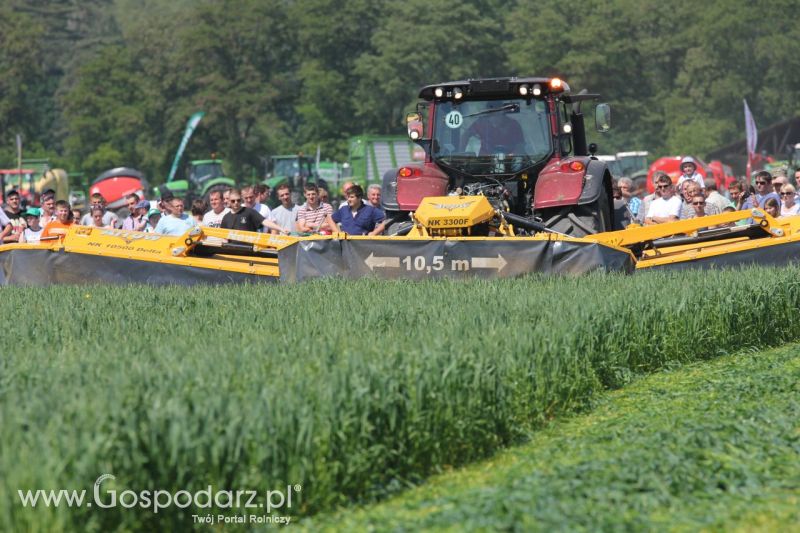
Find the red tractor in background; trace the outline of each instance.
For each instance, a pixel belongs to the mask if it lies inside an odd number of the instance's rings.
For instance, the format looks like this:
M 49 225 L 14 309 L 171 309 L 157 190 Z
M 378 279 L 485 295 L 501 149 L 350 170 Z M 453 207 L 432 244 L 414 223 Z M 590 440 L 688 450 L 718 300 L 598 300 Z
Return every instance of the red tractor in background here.
M 718 190 L 723 191 L 727 189 L 731 182 L 735 181 L 736 179 L 730 166 L 724 164 L 720 161 L 716 160 L 706 163 L 701 158 L 693 157 L 696 163 L 697 168 L 697 172 L 705 178 L 710 178 L 714 179 Z M 658 171 L 664 172 L 669 175 L 675 185 L 681 175 L 681 162 L 682 156 L 669 156 L 659 158 L 651 164 L 648 170 L 647 181 L 647 190 L 649 194 L 654 192 L 653 174 Z
M 470 79 L 426 86 L 421 89 L 416 112 L 407 116 L 408 136 L 425 150 L 425 161 L 413 162 L 387 172 L 383 177 L 382 204 L 390 221 L 388 234 L 403 235 L 411 229 L 410 215 L 425 197 L 456 195 L 482 195 L 520 232 L 553 231 L 578 236 L 613 230 L 612 177 L 605 163 L 594 157 L 597 147 L 587 145 L 581 102 L 598 99 L 599 95 L 571 92 L 569 85 L 559 78 L 511 78 Z M 598 132 L 610 129 L 610 107 L 599 103 L 594 112 Z

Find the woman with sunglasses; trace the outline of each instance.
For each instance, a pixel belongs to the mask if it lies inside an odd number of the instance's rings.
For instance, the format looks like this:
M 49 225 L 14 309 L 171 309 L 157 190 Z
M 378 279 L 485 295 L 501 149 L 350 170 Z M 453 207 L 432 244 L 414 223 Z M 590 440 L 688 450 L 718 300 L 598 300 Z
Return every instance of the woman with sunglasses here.
M 780 216 L 782 217 L 799 215 L 800 210 L 800 203 L 797 202 L 796 195 L 796 188 L 790 184 L 786 184 L 782 186 L 780 194 L 781 198 L 781 203 Z

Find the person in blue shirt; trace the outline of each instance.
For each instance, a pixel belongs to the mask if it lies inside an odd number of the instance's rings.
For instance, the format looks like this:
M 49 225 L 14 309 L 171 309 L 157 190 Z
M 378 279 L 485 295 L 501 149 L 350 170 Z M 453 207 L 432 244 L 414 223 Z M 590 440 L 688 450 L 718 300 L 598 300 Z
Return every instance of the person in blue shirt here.
M 755 198 L 758 207 L 764 208 L 766 201 L 771 198 L 778 202 L 779 208 L 781 204 L 780 196 L 774 192 L 772 185 L 772 175 L 767 171 L 759 171 L 755 176 L 755 189 L 756 191 Z
M 171 213 L 160 218 L 154 230 L 154 233 L 168 235 L 174 235 L 179 236 L 184 234 L 192 228 L 198 225 L 194 218 L 184 213 L 184 200 L 175 197 L 170 201 Z
M 349 187 L 346 191 L 346 203 L 331 215 L 327 217 L 328 225 L 335 228 L 339 224 L 345 233 L 353 235 L 366 235 L 373 236 L 381 234 L 385 227 L 385 215 L 383 211 L 363 202 L 364 191 L 361 186 L 356 184 Z

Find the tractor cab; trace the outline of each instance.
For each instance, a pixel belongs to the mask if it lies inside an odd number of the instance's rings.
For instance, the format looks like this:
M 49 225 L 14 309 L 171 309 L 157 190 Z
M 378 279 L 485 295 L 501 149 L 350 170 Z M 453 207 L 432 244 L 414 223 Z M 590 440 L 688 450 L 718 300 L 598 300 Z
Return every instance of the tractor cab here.
M 188 180 L 194 184 L 199 189 L 203 189 L 206 183 L 217 178 L 226 177 L 223 167 L 223 161 L 218 159 L 211 159 L 209 160 L 198 160 L 192 161 L 188 169 Z
M 315 180 L 316 176 L 314 169 L 314 161 L 312 158 L 299 154 L 297 155 L 278 155 L 270 157 L 270 172 L 265 183 L 274 189 L 278 185 L 282 183 L 287 183 L 294 190 L 300 190 L 310 178 Z

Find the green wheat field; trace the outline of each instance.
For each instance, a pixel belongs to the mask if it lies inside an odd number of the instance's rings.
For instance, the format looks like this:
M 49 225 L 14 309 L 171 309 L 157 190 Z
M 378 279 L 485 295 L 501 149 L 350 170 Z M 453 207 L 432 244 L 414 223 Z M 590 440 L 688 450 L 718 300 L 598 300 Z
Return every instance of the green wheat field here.
M 208 528 L 191 516 L 210 513 L 206 508 L 169 506 L 156 512 L 142 506 L 30 508 L 20 503 L 20 489 L 91 489 L 101 474 L 113 474 L 102 490 L 177 491 L 297 488 L 291 505 L 274 511 L 310 527 L 336 528 L 349 508 L 370 514 L 358 526 L 404 529 L 384 510 L 365 506 L 404 494 L 427 479 L 494 456 L 499 450 L 529 445 L 560 421 L 593 413 L 613 390 L 639 386 L 643 375 L 674 372 L 688 364 L 728 354 L 747 354 L 800 339 L 800 268 L 755 268 L 727 271 L 524 278 L 519 280 L 422 283 L 326 280 L 287 286 L 159 287 L 66 286 L 46 288 L 5 288 L 0 291 L 0 313 L 7 319 L 0 350 L 0 531 L 186 530 Z M 599 506 L 581 522 L 558 521 L 558 506 L 544 523 L 570 529 L 649 527 L 634 514 L 645 507 L 632 505 L 624 513 Z M 523 506 L 499 502 L 507 496 L 525 502 L 527 484 L 510 479 L 489 490 L 486 513 L 510 509 L 499 528 L 530 527 Z M 789 441 L 789 449 L 800 455 L 797 394 L 791 404 L 795 417 L 783 416 L 785 384 L 777 385 L 773 433 Z M 656 498 L 666 490 L 646 453 L 632 455 L 623 470 L 631 484 L 637 479 Z M 492 528 L 493 521 L 472 521 L 469 508 L 417 525 L 435 529 Z M 774 468 L 757 473 L 779 484 L 798 486 L 798 470 Z M 612 460 L 595 462 L 587 472 L 603 480 L 621 467 Z M 596 438 L 621 443 L 630 433 L 623 424 Z M 701 424 L 679 429 L 704 448 Z M 633 424 L 654 423 L 654 431 L 672 435 L 673 428 L 648 416 Z M 717 485 L 694 484 L 692 491 L 713 499 Z M 656 447 L 661 440 L 648 434 L 629 446 Z M 720 434 L 736 450 L 736 430 L 732 425 Z M 253 510 L 233 507 L 212 513 L 246 516 Z M 561 484 L 548 496 L 554 502 L 571 488 Z M 785 445 L 756 431 L 764 447 Z M 725 461 L 735 469 L 741 455 L 731 452 Z M 712 468 L 714 464 L 696 460 L 692 469 Z M 675 404 L 673 415 L 681 418 L 681 404 Z M 767 410 L 772 397 L 762 391 Z

